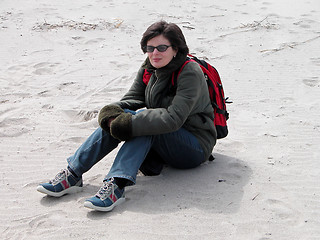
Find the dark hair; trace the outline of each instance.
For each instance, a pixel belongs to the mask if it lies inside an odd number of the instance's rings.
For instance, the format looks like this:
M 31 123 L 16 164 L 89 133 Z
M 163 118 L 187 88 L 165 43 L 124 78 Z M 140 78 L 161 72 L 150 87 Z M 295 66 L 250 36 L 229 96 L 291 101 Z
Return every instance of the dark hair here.
M 151 26 L 150 25 L 144 33 L 142 38 L 140 42 L 141 48 L 144 53 L 146 53 L 145 47 L 147 46 L 147 42 L 151 39 L 157 36 L 162 35 L 169 40 L 173 48 L 174 49 L 183 54 L 186 55 L 189 53 L 189 49 L 186 43 L 185 38 L 181 30 L 176 24 L 172 23 L 168 23 L 165 21 L 154 22 Z

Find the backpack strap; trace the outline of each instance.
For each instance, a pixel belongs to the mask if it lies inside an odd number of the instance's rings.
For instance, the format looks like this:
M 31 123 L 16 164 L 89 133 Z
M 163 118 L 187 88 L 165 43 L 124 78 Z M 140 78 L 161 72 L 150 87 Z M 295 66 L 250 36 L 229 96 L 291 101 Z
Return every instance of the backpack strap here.
M 187 58 L 187 59 L 179 69 L 175 71 L 172 75 L 172 81 L 171 79 L 172 85 L 172 86 L 176 86 L 177 84 L 177 79 L 180 74 L 181 73 L 183 69 L 186 64 L 192 61 L 195 61 L 189 58 Z

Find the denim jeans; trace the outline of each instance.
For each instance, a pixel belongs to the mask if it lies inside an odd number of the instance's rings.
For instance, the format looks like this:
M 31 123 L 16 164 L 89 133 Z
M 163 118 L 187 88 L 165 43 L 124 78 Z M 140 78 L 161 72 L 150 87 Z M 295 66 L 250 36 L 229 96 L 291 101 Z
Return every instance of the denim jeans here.
M 205 160 L 204 157 L 203 151 L 196 137 L 183 128 L 182 128 L 177 131 L 165 134 L 135 137 L 124 143 L 117 154 L 109 173 L 106 175 L 105 179 L 109 179 L 113 177 L 124 178 L 131 181 L 127 185 L 131 185 L 136 183 L 136 176 L 141 165 L 142 164 L 151 148 L 159 154 L 166 164 L 176 168 L 185 169 L 197 167 Z M 114 138 L 107 132 L 100 128 L 97 128 L 92 134 L 77 150 L 74 155 L 67 159 L 69 167 L 79 176 L 86 172 L 109 153 L 119 145 L 120 141 Z M 126 112 L 130 112 L 133 114 L 137 114 L 135 112 L 127 110 Z

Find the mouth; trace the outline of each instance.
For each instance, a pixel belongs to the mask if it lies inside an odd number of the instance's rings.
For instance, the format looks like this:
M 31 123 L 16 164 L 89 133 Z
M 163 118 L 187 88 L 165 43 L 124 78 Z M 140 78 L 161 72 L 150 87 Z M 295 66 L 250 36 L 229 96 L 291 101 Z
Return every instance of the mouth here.
M 157 62 L 161 61 L 161 58 L 153 58 L 153 60 L 152 58 L 153 62 Z

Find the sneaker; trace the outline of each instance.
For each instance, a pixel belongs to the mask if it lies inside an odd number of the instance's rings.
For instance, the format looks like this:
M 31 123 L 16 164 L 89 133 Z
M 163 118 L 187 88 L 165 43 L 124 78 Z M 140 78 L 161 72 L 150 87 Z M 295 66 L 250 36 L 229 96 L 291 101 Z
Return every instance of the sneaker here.
M 76 193 L 82 191 L 83 186 L 82 177 L 75 177 L 68 169 L 64 169 L 59 172 L 55 177 L 55 178 L 48 183 L 41 184 L 37 187 L 37 191 L 54 197 L 60 197 L 66 194 L 71 193 Z
M 124 202 L 125 198 L 124 189 L 120 189 L 115 183 L 113 178 L 111 179 L 106 181 L 105 180 L 103 185 L 94 197 L 90 198 L 85 201 L 84 206 L 88 208 L 100 211 L 110 211 L 116 206 Z

